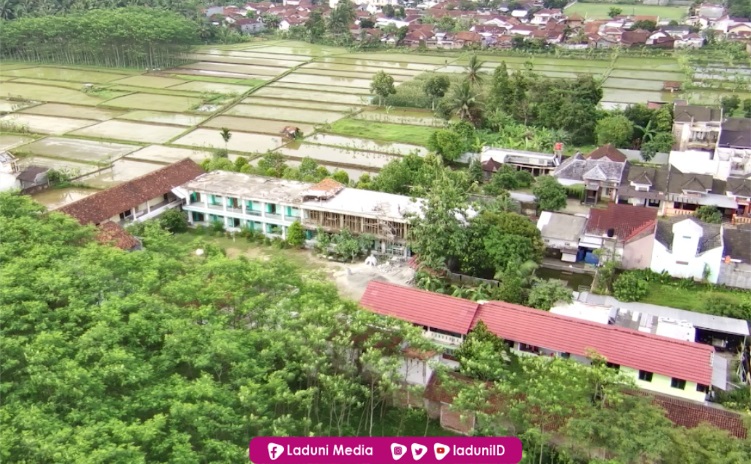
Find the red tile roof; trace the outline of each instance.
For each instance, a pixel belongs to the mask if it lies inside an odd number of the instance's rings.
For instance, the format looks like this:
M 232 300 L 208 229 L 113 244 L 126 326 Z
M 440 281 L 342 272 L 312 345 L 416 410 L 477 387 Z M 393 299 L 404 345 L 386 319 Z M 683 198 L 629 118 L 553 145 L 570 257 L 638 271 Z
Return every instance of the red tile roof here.
M 588 156 L 589 159 L 597 159 L 606 158 L 612 161 L 617 162 L 623 162 L 627 161 L 627 157 L 619 150 L 611 144 L 606 144 L 599 147 L 592 151 Z
M 120 225 L 110 221 L 107 221 L 98 227 L 99 231 L 96 238 L 101 244 L 110 244 L 127 251 L 137 247 L 141 244 L 136 238 L 121 227 Z
M 371 281 L 368 285 L 364 294 L 360 301 L 361 306 L 378 314 L 390 316 L 418 325 L 425 326 L 460 334 L 468 334 L 478 307 L 478 303 L 463 299 L 426 291 L 378 281 Z
M 586 233 L 596 235 L 605 235 L 609 229 L 614 229 L 615 235 L 619 240 L 627 241 L 651 226 L 654 227 L 656 223 L 657 211 L 655 208 L 649 208 L 641 206 L 635 206 L 623 204 L 609 203 L 606 209 L 594 208 L 590 210 L 590 216 L 587 222 L 586 229 Z
M 170 192 L 174 188 L 183 184 L 201 175 L 204 171 L 200 166 L 190 159 L 185 159 L 171 165 L 103 191 L 97 193 L 60 208 L 59 211 L 67 214 L 75 218 L 83 224 L 91 223 L 98 224 L 105 221 L 122 212 L 133 208 L 147 201 Z
M 596 323 L 503 302 L 494 301 L 483 304 L 477 312 L 473 326 L 482 320 L 491 332 L 504 339 L 581 356 L 587 356 L 589 350 L 594 350 L 612 363 L 711 386 L 712 380 L 712 359 L 715 351 L 711 346 L 672 339 L 621 327 Z

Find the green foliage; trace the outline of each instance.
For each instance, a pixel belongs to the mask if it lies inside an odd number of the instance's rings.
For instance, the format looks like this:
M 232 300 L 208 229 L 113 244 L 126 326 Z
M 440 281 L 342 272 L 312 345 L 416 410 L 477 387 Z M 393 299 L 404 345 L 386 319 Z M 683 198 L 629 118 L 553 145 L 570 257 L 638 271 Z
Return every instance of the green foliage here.
M 435 103 L 437 99 L 442 98 L 450 87 L 451 82 L 447 76 L 443 75 L 434 75 L 425 80 L 423 85 L 423 89 L 426 95 L 431 98 L 431 109 L 435 109 Z
M 723 110 L 724 116 L 731 117 L 734 111 L 740 107 L 741 101 L 738 95 L 734 94 L 722 96 L 720 100 L 720 104 Z
M 459 258 L 459 266 L 461 273 L 484 278 L 493 278 L 497 273 L 506 271 L 510 264 L 517 263 L 513 271 L 518 271 L 519 263 L 531 262 L 536 263 L 541 261 L 544 245 L 539 231 L 533 222 L 526 217 L 513 212 L 482 210 L 476 216 L 469 220 L 469 225 L 463 228 L 461 236 L 462 248 L 452 254 L 446 253 L 445 256 L 455 256 Z
M 214 232 L 223 233 L 225 230 L 225 224 L 223 221 L 219 220 L 214 220 L 216 221 L 212 221 L 210 225 L 210 229 Z
M 429 149 L 442 156 L 444 160 L 451 162 L 456 161 L 465 151 L 465 144 L 460 135 L 451 130 L 443 129 L 439 129 L 432 133 L 427 145 Z
M 44 61 L 68 64 L 79 64 L 121 67 L 149 68 L 174 66 L 186 62 L 182 55 L 199 41 L 196 24 L 175 13 L 153 8 L 130 7 L 124 8 L 93 10 L 58 16 L 25 17 L 18 20 L 5 22 L 0 29 L 0 58 L 28 61 Z
M 183 212 L 178 209 L 169 209 L 169 210 L 161 214 L 158 219 L 160 225 L 163 229 L 173 233 L 185 232 L 188 228 L 187 213 Z
M 0 193 L 0 305 L 3 309 L 0 336 L 3 400 L 0 428 L 3 462 L 75 463 L 240 462 L 247 459 L 248 440 L 256 436 L 345 436 L 387 433 L 393 435 L 422 433 L 427 423 L 423 414 L 419 433 L 412 417 L 409 431 L 400 426 L 387 406 L 382 416 L 381 403 L 393 397 L 399 354 L 386 348 L 395 335 L 417 347 L 426 345 L 414 328 L 361 311 L 355 303 L 339 299 L 335 287 L 304 275 L 286 262 L 227 258 L 215 245 L 193 242 L 188 247 L 153 224 L 144 232 L 144 250 L 130 253 L 96 243 L 94 227 L 84 227 L 71 217 L 49 212 L 28 198 Z M 377 388 L 363 388 L 360 363 L 352 362 L 353 339 L 364 356 Z M 388 333 L 372 332 L 373 326 L 388 327 Z M 198 247 L 207 251 L 202 257 L 192 252 Z
M 537 202 L 538 209 L 544 211 L 556 211 L 562 209 L 566 206 L 566 190 L 554 177 L 545 175 L 537 178 L 532 190 Z
M 331 177 L 338 182 L 345 186 L 349 185 L 350 180 L 347 172 L 340 169 L 337 169 L 332 175 Z
M 508 377 L 508 373 L 520 370 L 518 356 L 512 352 L 507 344 L 501 339 L 488 330 L 486 325 L 481 321 L 469 333 L 459 349 L 454 353 L 460 364 L 460 372 L 472 378 L 487 381 L 501 381 Z
M 639 20 L 635 21 L 630 30 L 643 30 L 651 32 L 657 30 L 657 25 L 656 21 L 652 20 Z
M 367 234 L 363 234 L 356 236 L 346 229 L 330 236 L 330 247 L 334 254 L 343 259 L 352 262 L 359 256 L 369 253 L 373 246 L 374 238 Z
M 304 25 L 308 35 L 308 40 L 312 43 L 321 39 L 326 31 L 326 24 L 320 9 L 315 9 L 310 14 Z
M 448 99 L 442 101 L 438 109 L 441 116 L 448 120 L 454 116 L 458 116 L 461 120 L 470 122 L 474 125 L 479 125 L 481 121 L 483 105 L 480 98 L 480 94 L 475 90 L 469 80 L 465 80 L 454 88 Z
M 391 95 L 396 93 L 393 77 L 381 70 L 376 73 L 373 77 L 370 86 L 371 93 L 378 95 L 380 104 L 383 104 L 383 99 Z
M 619 300 L 624 302 L 639 301 L 647 295 L 649 288 L 647 282 L 643 280 L 636 274 L 628 272 L 625 272 L 618 276 L 613 285 L 613 295 Z
M 484 79 L 481 70 L 484 63 L 479 59 L 478 55 L 474 54 L 469 57 L 467 66 L 465 67 L 466 73 L 466 79 L 469 84 L 473 86 L 478 86 L 482 84 Z
M 630 146 L 634 131 L 634 125 L 626 116 L 622 115 L 616 114 L 604 118 L 598 121 L 595 130 L 598 145 L 612 144 L 619 148 Z
M 751 298 L 746 298 L 746 300 L 740 302 L 736 299 L 733 299 L 726 295 L 720 294 L 715 294 L 706 300 L 703 308 L 705 313 L 747 320 L 751 320 Z
M 356 18 L 355 7 L 350 0 L 339 0 L 335 8 L 331 12 L 329 16 L 328 27 L 329 31 L 333 34 L 349 34 L 349 26 Z
M 650 140 L 642 144 L 640 153 L 642 158 L 646 161 L 648 161 L 652 159 L 656 153 L 669 153 L 672 149 L 674 138 L 671 132 L 659 132 Z
M 295 221 L 288 227 L 286 235 L 286 239 L 289 244 L 294 247 L 302 247 L 305 243 L 305 232 L 300 222 L 299 221 Z
M 571 303 L 573 297 L 572 292 L 561 280 L 548 279 L 550 280 L 540 280 L 534 284 L 529 293 L 527 304 L 532 307 L 543 310 L 548 311 L 558 302 Z
M 225 148 L 226 146 L 230 140 L 232 135 L 230 130 L 228 128 L 224 127 L 220 129 L 220 134 L 225 143 Z
M 701 206 L 695 211 L 696 218 L 703 222 L 714 224 L 720 224 L 722 221 L 722 214 L 718 208 L 711 205 Z
M 615 7 L 611 7 L 607 13 L 610 18 L 614 18 L 617 16 L 621 15 L 623 10 L 621 8 Z
M 517 170 L 507 165 L 503 165 L 499 170 L 493 173 L 488 183 L 483 186 L 483 189 L 486 194 L 495 196 L 500 195 L 503 191 L 512 190 L 523 188 L 527 188 L 534 182 L 534 178 L 529 172 L 521 170 Z

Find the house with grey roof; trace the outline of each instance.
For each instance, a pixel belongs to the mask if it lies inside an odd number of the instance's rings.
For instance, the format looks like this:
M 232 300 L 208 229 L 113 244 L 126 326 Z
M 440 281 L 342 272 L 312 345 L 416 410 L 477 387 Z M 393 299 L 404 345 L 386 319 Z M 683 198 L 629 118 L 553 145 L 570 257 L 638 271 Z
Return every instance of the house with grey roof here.
M 47 167 L 31 165 L 22 170 L 17 176 L 17 181 L 19 186 L 22 190 L 30 188 L 49 184 L 48 176 L 49 168 Z
M 694 150 L 714 151 L 720 135 L 722 119 L 722 109 L 719 107 L 712 107 L 695 105 L 679 104 L 675 103 L 674 110 L 673 134 L 679 151 Z
M 728 218 L 737 212 L 738 203 L 735 197 L 726 193 L 728 183 L 714 178 L 707 174 L 685 173 L 673 165 L 665 166 L 642 166 L 628 165 L 618 190 L 617 202 L 635 205 L 658 208 L 658 214 L 662 216 L 684 215 L 690 214 L 702 206 L 715 206 Z M 746 192 L 744 187 L 741 192 Z
M 583 233 L 588 220 L 587 216 L 581 216 L 545 211 L 541 213 L 537 223 L 537 227 L 548 250 L 560 256 L 561 261 L 568 262 L 576 262 L 579 249 L 579 241 Z
M 655 272 L 659 273 L 666 272 L 674 277 L 698 280 L 705 280 L 711 283 L 718 283 L 723 252 L 723 236 L 720 224 L 711 224 L 705 223 L 692 216 L 677 216 L 658 221 L 655 237 L 650 268 Z
M 726 195 L 729 197 L 734 199 L 737 204 L 737 209 L 733 219 L 738 220 L 738 217 L 751 218 L 751 176 L 747 177 L 728 177 L 726 184 Z
M 723 241 L 723 257 L 720 268 L 718 284 L 747 289 L 751 289 L 751 225 L 745 224 L 736 226 L 727 225 L 723 227 L 722 235 Z
M 564 161 L 551 174 L 563 185 L 585 185 L 584 203 L 594 204 L 602 199 L 616 201 L 617 194 L 627 162 L 627 157 L 609 144 L 594 150 L 586 159 L 580 152 Z
M 751 119 L 747 118 L 726 118 L 722 123 L 721 131 L 716 150 L 718 158 L 729 160 L 730 165 L 730 175 L 741 176 L 746 176 L 751 174 Z

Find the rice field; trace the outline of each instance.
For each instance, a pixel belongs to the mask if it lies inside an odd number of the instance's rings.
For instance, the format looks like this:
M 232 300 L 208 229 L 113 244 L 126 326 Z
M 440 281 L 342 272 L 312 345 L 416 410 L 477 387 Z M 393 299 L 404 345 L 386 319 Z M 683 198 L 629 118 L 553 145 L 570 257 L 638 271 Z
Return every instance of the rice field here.
M 211 156 L 216 149 L 229 149 L 230 159 L 275 151 L 287 157 L 292 167 L 308 156 L 330 169 L 343 168 L 354 177 L 363 172 L 375 172 L 390 161 L 413 151 L 424 155 L 429 135 L 446 122 L 426 110 L 376 107 L 372 103 L 370 81 L 380 70 L 391 74 L 397 86 L 425 72 L 464 73 L 470 54 L 461 52 L 432 53 L 358 53 L 339 48 L 282 40 L 197 48 L 190 57 L 196 61 L 174 68 L 151 72 L 86 67 L 52 66 L 29 63 L 2 63 L 0 70 L 0 120 L 6 133 L 0 133 L 0 149 L 10 149 L 26 163 L 48 163 L 51 167 L 68 168 L 87 175 L 80 181 L 101 188 L 141 175 L 159 166 L 186 158 L 200 161 Z M 687 98 L 702 103 L 716 102 L 721 94 L 716 90 L 695 90 L 681 94 L 662 93 L 663 81 L 685 81 L 684 67 L 675 57 L 641 58 L 622 56 L 608 60 L 545 56 L 537 57 L 482 55 L 483 71 L 489 75 L 503 60 L 510 70 L 526 71 L 530 65 L 534 72 L 550 77 L 571 78 L 587 73 L 603 80 L 603 107 Z M 295 126 L 304 134 L 304 140 L 288 140 L 280 135 L 285 126 Z M 232 135 L 226 144 L 219 132 L 226 127 Z M 109 172 L 90 173 L 107 165 Z M 15 133 L 16 125 L 29 133 Z
M 661 19 L 674 20 L 679 20 L 685 17 L 688 12 L 688 7 L 674 6 L 641 5 L 631 4 L 602 3 L 577 3 L 565 8 L 565 14 L 570 15 L 576 13 L 588 19 L 609 19 L 608 13 L 611 8 L 620 8 L 623 15 L 657 16 Z

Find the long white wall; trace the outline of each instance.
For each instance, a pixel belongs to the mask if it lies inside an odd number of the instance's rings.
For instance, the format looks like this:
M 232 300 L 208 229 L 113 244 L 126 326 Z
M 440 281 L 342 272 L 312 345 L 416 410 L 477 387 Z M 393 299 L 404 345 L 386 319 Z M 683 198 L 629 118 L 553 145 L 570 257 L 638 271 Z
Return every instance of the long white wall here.
M 673 277 L 701 280 L 703 275 L 706 264 L 709 268 L 711 273 L 709 277 L 708 281 L 712 283 L 717 283 L 719 275 L 722 258 L 722 248 L 720 247 L 713 249 L 696 256 L 692 256 L 684 254 L 674 254 L 661 243 L 655 240 L 653 251 L 651 264 L 650 268 L 655 272 L 659 273 L 666 271 Z M 688 264 L 678 264 L 684 262 Z

